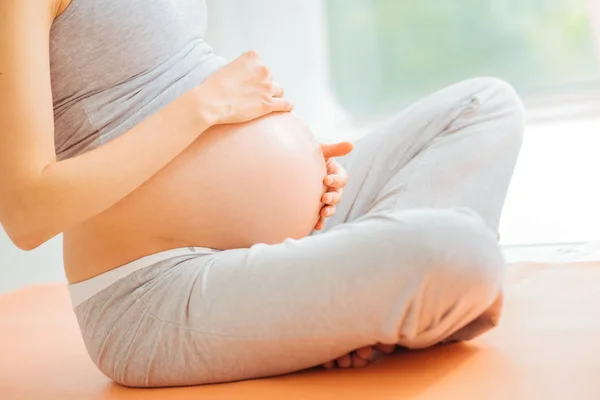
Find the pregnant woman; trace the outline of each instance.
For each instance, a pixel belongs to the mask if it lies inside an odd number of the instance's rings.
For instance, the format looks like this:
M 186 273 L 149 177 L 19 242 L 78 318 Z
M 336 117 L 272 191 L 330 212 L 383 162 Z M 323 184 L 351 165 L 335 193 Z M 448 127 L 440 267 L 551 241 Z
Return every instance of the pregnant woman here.
M 124 385 L 146 387 L 205 384 L 276 375 L 321 365 L 346 367 L 366 365 L 376 348 L 387 352 L 397 346 L 413 349 L 474 338 L 497 324 L 501 306 L 504 261 L 497 243 L 497 230 L 505 196 L 520 147 L 523 124 L 522 105 L 512 88 L 498 79 L 482 78 L 458 83 L 416 103 L 354 144 L 319 145 L 305 126 L 289 112 L 293 108 L 256 54 L 251 51 L 227 64 L 202 40 L 207 11 L 201 0 L 1 0 L 0 5 L 0 221 L 13 242 L 22 249 L 31 250 L 59 233 L 64 232 L 64 265 L 74 309 L 90 358 L 105 375 Z

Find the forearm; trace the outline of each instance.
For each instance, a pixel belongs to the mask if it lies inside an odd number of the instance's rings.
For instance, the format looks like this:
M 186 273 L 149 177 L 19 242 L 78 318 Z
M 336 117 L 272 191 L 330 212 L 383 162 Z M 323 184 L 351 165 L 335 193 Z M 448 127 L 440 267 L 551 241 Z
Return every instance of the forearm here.
M 22 190 L 18 206 L 10 207 L 18 212 L 13 215 L 11 226 L 20 227 L 13 229 L 13 241 L 23 248 L 34 248 L 59 233 L 87 220 L 111 207 L 136 189 L 164 167 L 191 144 L 212 123 L 193 109 L 194 105 L 187 103 L 187 99 L 182 97 L 116 139 L 98 148 L 73 158 L 51 163 Z

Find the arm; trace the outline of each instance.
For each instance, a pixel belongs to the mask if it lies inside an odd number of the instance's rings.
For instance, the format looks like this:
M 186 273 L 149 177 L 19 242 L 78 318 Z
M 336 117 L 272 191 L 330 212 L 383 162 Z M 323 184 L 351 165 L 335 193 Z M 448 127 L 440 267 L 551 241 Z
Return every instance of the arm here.
M 33 249 L 59 233 L 89 219 L 114 205 L 144 183 L 178 155 L 212 124 L 248 120 L 273 111 L 291 109 L 291 104 L 279 98 L 282 90 L 270 83 L 267 69 L 258 62 L 258 57 L 253 53 L 249 53 L 230 64 L 229 71 L 222 72 L 228 79 L 218 77 L 184 95 L 120 137 L 101 147 L 80 156 L 57 162 L 54 147 L 53 115 L 49 65 L 49 30 L 56 13 L 58 0 L 25 1 L 21 0 L 0 0 L 0 221 L 13 242 L 22 249 Z M 230 78 L 230 74 L 241 75 L 240 79 Z M 246 93 L 246 98 L 240 98 L 239 92 Z

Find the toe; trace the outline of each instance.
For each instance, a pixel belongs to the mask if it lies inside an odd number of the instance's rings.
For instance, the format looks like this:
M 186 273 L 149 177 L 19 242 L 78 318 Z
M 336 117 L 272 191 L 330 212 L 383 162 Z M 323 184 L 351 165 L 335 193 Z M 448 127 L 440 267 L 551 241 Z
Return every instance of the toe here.
M 366 367 L 369 363 L 370 362 L 366 360 L 359 356 L 356 353 L 352 355 L 352 367 L 357 368 L 361 368 Z
M 323 368 L 327 369 L 331 369 L 335 368 L 335 360 L 334 362 L 333 360 L 326 363 L 322 364 Z
M 352 359 L 349 353 L 346 355 L 341 357 L 336 360 L 337 364 L 339 368 L 350 368 L 352 365 Z
M 396 346 L 393 344 L 380 344 L 376 346 L 376 348 L 377 350 L 385 354 L 390 354 L 394 352 Z
M 356 354 L 361 358 L 366 361 L 370 361 L 372 358 L 374 353 L 374 349 L 373 346 L 367 346 L 356 350 Z

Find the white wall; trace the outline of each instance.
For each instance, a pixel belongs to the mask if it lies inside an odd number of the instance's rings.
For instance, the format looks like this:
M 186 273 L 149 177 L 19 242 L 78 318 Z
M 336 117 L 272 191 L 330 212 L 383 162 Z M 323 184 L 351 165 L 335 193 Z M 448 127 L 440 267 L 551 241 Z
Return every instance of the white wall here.
M 60 236 L 53 239 L 34 251 L 26 252 L 20 250 L 10 242 L 4 231 L 0 227 L 0 293 L 14 290 L 30 284 L 53 282 L 65 282 L 62 264 L 62 239 Z

